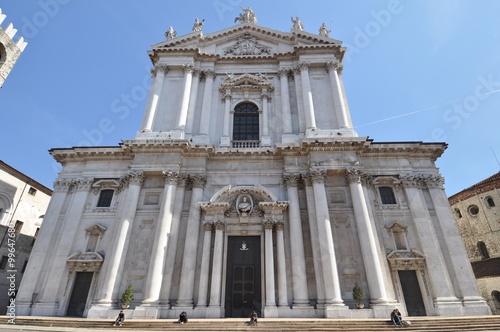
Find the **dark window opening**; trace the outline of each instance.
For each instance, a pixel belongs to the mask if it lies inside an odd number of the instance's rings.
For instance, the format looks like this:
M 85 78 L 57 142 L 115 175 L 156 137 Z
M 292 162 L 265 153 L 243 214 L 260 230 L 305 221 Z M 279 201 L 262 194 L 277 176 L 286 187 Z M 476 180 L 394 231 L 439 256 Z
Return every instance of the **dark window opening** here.
M 31 245 L 32 246 L 33 246 L 38 236 L 40 228 L 38 227 L 36 230 L 35 235 L 34 233 L 33 239 Z
M 35 188 L 31 187 L 30 187 L 28 191 L 28 195 L 29 194 L 33 196 L 35 196 L 37 192 L 37 190 Z
M 259 116 L 258 109 L 256 105 L 252 103 L 241 103 L 236 106 L 235 109 L 233 121 L 233 140 L 238 141 L 252 140 L 255 141 L 259 140 Z
M 380 187 L 379 190 L 380 195 L 382 202 L 382 204 L 396 204 L 396 201 L 394 193 L 391 187 Z
M 454 210 L 458 218 L 462 218 L 462 215 L 460 209 L 456 208 Z
M 495 205 L 494 201 L 492 197 L 488 197 L 486 200 L 487 204 L 489 208 L 494 207 Z
M 489 259 L 490 257 L 485 243 L 481 241 L 477 243 L 477 245 L 480 252 L 483 260 L 485 259 Z
M 101 191 L 97 205 L 97 207 L 110 207 L 111 205 L 112 200 L 114 192 L 114 190 L 111 190 L 107 189 Z
M 22 268 L 21 273 L 24 273 L 26 269 L 28 261 L 29 260 L 25 260 Z
M 0 269 L 5 269 L 6 265 L 8 261 L 8 257 L 6 256 L 2 256 L 2 258 L 0 260 Z

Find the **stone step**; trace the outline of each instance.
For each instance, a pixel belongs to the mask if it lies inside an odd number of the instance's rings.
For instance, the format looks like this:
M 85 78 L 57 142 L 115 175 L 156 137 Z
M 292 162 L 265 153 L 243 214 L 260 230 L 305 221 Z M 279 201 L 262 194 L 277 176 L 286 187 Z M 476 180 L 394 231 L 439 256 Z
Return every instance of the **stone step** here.
M 248 319 L 190 319 L 188 323 L 181 325 L 172 319 L 143 320 L 135 319 L 127 319 L 122 327 L 112 327 L 112 320 L 106 319 L 94 319 L 59 317 L 46 317 L 18 316 L 15 320 L 15 326 L 38 326 L 51 328 L 52 332 L 67 327 L 87 329 L 90 331 L 101 330 L 168 331 L 277 331 L 345 331 L 349 332 L 360 331 L 392 331 L 400 329 L 387 320 L 379 319 L 284 319 L 260 318 L 257 326 L 247 326 Z M 452 331 L 500 331 L 500 316 L 447 317 L 409 317 L 408 320 L 412 322 L 412 326 L 403 328 L 408 331 L 424 331 L 428 332 L 437 331 L 443 332 Z M 6 327 L 9 317 L 0 315 L 0 330 Z

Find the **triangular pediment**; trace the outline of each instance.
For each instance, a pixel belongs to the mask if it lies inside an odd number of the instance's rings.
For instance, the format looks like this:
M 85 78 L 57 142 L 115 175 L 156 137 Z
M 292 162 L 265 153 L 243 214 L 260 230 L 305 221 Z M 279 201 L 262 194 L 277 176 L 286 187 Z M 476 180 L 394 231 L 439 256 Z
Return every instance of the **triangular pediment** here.
M 275 90 L 271 83 L 264 75 L 260 74 L 255 75 L 253 74 L 246 73 L 241 75 L 236 76 L 232 75 L 228 75 L 228 76 L 221 86 L 221 90 L 229 88 L 235 89 L 233 88 L 256 87 L 261 89 L 266 88 L 270 91 Z
M 152 53 L 164 51 L 178 51 L 197 50 L 199 54 L 216 55 L 223 57 L 252 56 L 267 56 L 277 54 L 292 53 L 296 48 L 317 46 L 322 47 L 341 47 L 341 42 L 337 40 L 304 31 L 294 30 L 293 29 L 289 32 L 283 32 L 258 25 L 250 23 L 244 23 L 232 27 L 209 34 L 205 34 L 201 32 L 193 32 L 189 34 L 171 39 L 165 41 L 152 46 Z

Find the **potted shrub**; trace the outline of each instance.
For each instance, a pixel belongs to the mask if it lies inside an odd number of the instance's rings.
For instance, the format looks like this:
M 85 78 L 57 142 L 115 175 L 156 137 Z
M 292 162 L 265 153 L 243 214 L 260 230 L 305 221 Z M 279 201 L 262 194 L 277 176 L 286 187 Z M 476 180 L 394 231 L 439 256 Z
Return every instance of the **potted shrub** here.
M 131 301 L 132 303 L 133 297 L 133 291 L 132 286 L 129 285 L 126 289 L 121 298 L 121 303 L 122 309 L 126 309 L 129 308 Z
M 355 282 L 355 286 L 353 288 L 352 295 L 353 293 L 353 298 L 356 302 L 356 306 L 359 310 L 360 309 L 364 308 L 363 298 L 364 300 L 364 298 L 362 289 Z

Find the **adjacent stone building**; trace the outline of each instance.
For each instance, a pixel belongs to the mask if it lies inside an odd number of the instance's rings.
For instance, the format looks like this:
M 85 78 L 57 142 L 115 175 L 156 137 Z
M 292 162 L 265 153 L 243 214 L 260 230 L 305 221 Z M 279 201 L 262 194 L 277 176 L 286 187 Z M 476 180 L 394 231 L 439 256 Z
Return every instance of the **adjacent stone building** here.
M 0 313 L 5 314 L 11 298 L 15 298 L 21 279 L 24 275 L 28 260 L 39 231 L 44 215 L 49 203 L 52 191 L 41 184 L 0 160 Z
M 318 33 L 307 32 L 297 16 L 289 33 L 258 25 L 255 13 L 248 7 L 236 20 L 240 24 L 205 35 L 202 22 L 196 18 L 192 33 L 179 37 L 173 27 L 167 29 L 166 40 L 153 46 L 149 54 L 154 67 L 152 84 L 141 128 L 135 137 L 115 147 L 79 147 L 51 150 L 52 156 L 64 166 L 55 182 L 55 191 L 27 269 L 30 277 L 23 280 L 16 302 L 18 315 L 73 315 L 108 318 L 116 316 L 124 289 L 132 285 L 134 297 L 126 317 L 175 318 L 184 310 L 191 317 L 248 317 L 253 309 L 262 317 L 386 317 L 397 305 L 405 315 L 465 315 L 491 313 L 479 290 L 434 161 L 447 149 L 445 143 L 399 142 L 378 143 L 357 135 L 352 124 L 342 78 L 344 46 L 332 37 L 323 23 Z M 351 293 L 355 283 L 363 289 L 365 309 L 357 309 Z
M 500 173 L 496 173 L 490 177 L 450 197 L 449 200 L 454 212 L 456 221 L 459 228 L 480 289 L 483 296 L 487 301 L 491 309 L 494 314 L 500 314 L 500 200 Z
M 1 25 L 7 16 L 3 13 L 0 7 L 0 86 L 1 88 L 5 80 L 13 68 L 18 59 L 25 48 L 27 44 L 21 36 L 16 42 L 12 41 L 17 31 L 11 22 L 4 30 Z

